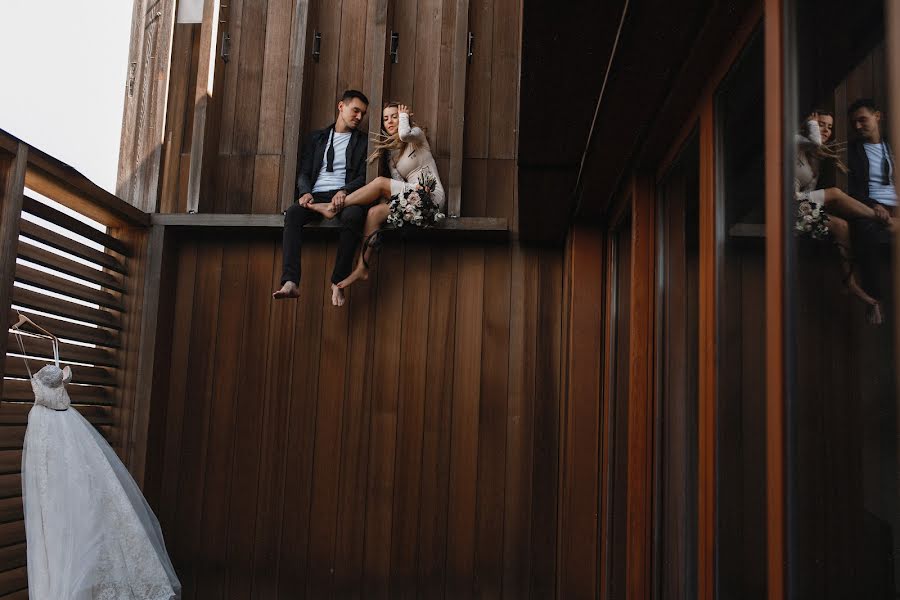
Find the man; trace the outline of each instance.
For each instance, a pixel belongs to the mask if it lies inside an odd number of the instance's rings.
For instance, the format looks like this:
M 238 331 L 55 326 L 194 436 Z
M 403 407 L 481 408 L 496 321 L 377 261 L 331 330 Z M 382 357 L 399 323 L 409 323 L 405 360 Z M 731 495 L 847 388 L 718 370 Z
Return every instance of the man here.
M 882 298 L 882 286 L 878 276 L 879 246 L 888 242 L 888 228 L 897 209 L 897 197 L 894 182 L 894 157 L 891 147 L 882 136 L 881 127 L 882 114 L 872 99 L 859 99 L 848 108 L 848 115 L 851 125 L 858 137 L 848 144 L 848 189 L 849 195 L 871 206 L 880 220 L 860 219 L 851 224 L 858 268 L 860 272 L 862 285 L 871 296 L 880 302 Z M 882 320 L 880 305 L 877 303 L 869 308 L 868 319 L 872 324 L 880 324 Z
M 283 235 L 283 262 L 282 287 L 272 294 L 274 299 L 299 298 L 300 258 L 303 226 L 307 223 L 320 220 L 322 215 L 306 207 L 311 203 L 332 203 L 339 212 L 338 218 L 342 225 L 331 282 L 333 306 L 344 305 L 344 292 L 335 285 L 348 276 L 352 270 L 355 251 L 361 238 L 363 225 L 368 208 L 363 206 L 351 206 L 343 209 L 345 196 L 366 184 L 366 168 L 367 134 L 358 128 L 366 114 L 369 102 L 365 95 L 355 90 L 346 90 L 337 105 L 337 116 L 334 124 L 310 134 L 303 146 L 297 183 L 297 202 L 286 211 Z

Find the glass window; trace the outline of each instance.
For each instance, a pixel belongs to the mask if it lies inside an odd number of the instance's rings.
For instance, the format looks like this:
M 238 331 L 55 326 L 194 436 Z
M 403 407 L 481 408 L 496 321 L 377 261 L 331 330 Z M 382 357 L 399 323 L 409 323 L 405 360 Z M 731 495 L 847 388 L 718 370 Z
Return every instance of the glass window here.
M 716 141 L 717 219 L 717 375 L 716 534 L 717 598 L 766 598 L 765 443 L 765 343 L 766 321 L 765 305 L 764 74 L 763 34 L 755 35 L 717 91 L 715 98 Z
M 697 596 L 697 457 L 698 373 L 699 229 L 699 145 L 694 134 L 658 185 L 658 250 L 659 295 L 657 321 L 657 407 L 656 486 L 657 490 L 654 565 L 654 597 L 667 600 L 691 599 Z
M 791 255 L 786 273 L 790 304 L 787 311 L 791 348 L 787 404 L 789 429 L 789 582 L 792 598 L 896 598 L 900 595 L 898 453 L 896 366 L 893 332 L 898 316 L 893 311 L 889 222 L 898 215 L 894 171 L 894 152 L 887 128 L 883 0 L 795 0 L 793 19 L 796 56 L 788 56 L 787 73 L 794 75 L 796 95 L 784 112 L 792 117 L 794 130 L 785 132 L 794 143 L 786 179 L 795 187 L 785 200 L 786 216 L 794 231 L 788 232 Z

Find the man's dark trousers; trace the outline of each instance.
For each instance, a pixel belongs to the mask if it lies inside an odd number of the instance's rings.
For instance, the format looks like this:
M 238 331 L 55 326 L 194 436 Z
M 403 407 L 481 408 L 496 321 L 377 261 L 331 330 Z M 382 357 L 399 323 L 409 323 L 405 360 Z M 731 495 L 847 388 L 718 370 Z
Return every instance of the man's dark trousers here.
M 281 282 L 292 281 L 299 284 L 301 273 L 301 263 L 302 229 L 305 224 L 323 219 L 321 214 L 294 203 L 286 212 L 283 233 L 283 272 Z M 336 216 L 342 225 L 331 282 L 336 284 L 346 278 L 352 271 L 354 254 L 362 236 L 363 227 L 368 207 L 355 205 L 346 207 Z M 313 203 L 329 203 L 337 191 L 313 193 Z

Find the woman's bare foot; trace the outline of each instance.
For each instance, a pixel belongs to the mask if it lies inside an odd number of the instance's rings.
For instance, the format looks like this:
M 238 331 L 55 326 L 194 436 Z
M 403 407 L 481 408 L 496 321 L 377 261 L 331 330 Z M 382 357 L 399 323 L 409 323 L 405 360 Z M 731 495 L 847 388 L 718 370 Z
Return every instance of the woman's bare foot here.
M 337 213 L 331 203 L 319 203 L 317 204 L 311 203 L 307 205 L 307 208 L 316 212 L 317 212 L 327 219 L 331 219 L 335 217 Z
M 333 306 L 339 307 L 343 306 L 345 302 L 345 298 L 343 293 L 343 289 L 339 287 L 339 284 L 331 284 L 332 294 L 332 302 Z
M 880 304 L 876 301 L 868 307 L 866 315 L 867 321 L 869 324 L 876 325 L 882 325 L 884 321 L 883 315 L 881 311 Z
M 281 288 L 273 293 L 273 299 L 299 298 L 300 294 L 298 285 L 291 281 L 286 281 Z
M 368 270 L 361 262 L 349 276 L 337 284 L 337 287 L 341 289 L 345 289 L 358 280 L 368 280 Z

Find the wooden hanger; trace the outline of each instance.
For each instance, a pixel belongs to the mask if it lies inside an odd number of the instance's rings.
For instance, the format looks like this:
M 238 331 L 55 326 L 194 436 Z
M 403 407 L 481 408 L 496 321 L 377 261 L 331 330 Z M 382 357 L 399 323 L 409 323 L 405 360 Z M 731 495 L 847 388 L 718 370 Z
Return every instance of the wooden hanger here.
M 22 325 L 29 324 L 46 336 L 57 342 L 58 342 L 58 338 L 47 330 L 41 327 L 28 317 L 17 311 L 18 317 L 18 321 L 10 327 L 11 329 L 22 330 Z

